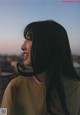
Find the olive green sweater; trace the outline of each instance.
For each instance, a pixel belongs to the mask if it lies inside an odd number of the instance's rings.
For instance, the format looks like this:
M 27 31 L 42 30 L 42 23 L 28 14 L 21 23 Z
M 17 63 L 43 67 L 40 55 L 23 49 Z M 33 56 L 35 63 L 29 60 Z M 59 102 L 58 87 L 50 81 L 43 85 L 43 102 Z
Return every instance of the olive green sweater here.
M 25 77 L 21 76 L 19 77 L 18 77 L 12 80 L 8 85 L 5 91 L 2 101 L 1 107 L 3 108 L 7 108 L 7 115 L 51 115 L 47 113 L 46 112 L 46 103 L 45 99 L 46 95 L 46 89 L 45 84 L 42 83 L 40 84 L 39 85 L 33 77 Z M 80 82 L 76 80 L 63 78 L 63 80 L 62 80 L 65 91 L 66 97 L 67 107 L 71 114 L 69 115 L 80 115 Z M 57 94 L 57 92 L 54 88 L 53 95 L 53 99 L 54 105 L 52 106 L 52 110 L 55 114 L 56 115 L 65 115 L 62 110 L 61 104 L 59 98 Z

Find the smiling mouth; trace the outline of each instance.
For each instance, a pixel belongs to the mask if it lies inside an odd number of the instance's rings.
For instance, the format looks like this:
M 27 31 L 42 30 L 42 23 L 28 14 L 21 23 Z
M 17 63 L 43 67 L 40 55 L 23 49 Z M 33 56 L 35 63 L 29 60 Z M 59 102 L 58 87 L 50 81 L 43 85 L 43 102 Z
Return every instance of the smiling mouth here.
M 24 60 L 28 58 L 29 54 L 30 53 L 23 53 Z

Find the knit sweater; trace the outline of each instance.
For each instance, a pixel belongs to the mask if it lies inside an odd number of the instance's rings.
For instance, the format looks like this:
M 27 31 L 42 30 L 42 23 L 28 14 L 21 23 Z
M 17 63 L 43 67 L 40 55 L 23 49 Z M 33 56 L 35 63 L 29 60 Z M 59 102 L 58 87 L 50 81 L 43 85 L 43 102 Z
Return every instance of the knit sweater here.
M 51 115 L 47 113 L 46 112 L 46 87 L 44 83 L 39 84 L 39 83 L 35 82 L 37 81 L 32 77 L 27 77 L 19 76 L 11 81 L 8 85 L 3 96 L 1 107 L 2 108 L 7 108 L 7 115 Z M 67 107 L 70 112 L 70 115 L 80 115 L 80 82 L 76 80 L 72 79 L 63 78 L 62 81 L 63 85 L 65 90 L 66 98 Z M 58 96 L 57 92 L 54 87 L 53 96 L 53 100 L 54 104 L 52 106 L 52 110 L 55 114 L 56 115 L 65 115 L 62 109 L 61 103 Z

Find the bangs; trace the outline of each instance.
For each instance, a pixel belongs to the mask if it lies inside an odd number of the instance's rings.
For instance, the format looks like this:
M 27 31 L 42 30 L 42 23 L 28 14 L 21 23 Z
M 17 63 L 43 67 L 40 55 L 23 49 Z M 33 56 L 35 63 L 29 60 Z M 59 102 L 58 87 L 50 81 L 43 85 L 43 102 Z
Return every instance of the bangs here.
M 28 36 L 32 39 L 33 37 L 31 36 L 33 36 L 32 32 L 33 33 L 31 29 L 31 27 L 30 29 L 27 25 L 25 29 L 24 28 L 24 33 L 23 33 L 25 40 L 26 38 L 26 36 L 28 32 Z

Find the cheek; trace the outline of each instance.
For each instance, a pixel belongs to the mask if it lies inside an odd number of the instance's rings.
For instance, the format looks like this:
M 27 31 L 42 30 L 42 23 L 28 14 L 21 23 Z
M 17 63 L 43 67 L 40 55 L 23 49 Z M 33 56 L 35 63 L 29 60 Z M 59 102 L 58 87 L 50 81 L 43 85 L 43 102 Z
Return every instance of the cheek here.
M 29 52 L 30 51 L 31 51 L 32 46 L 32 42 L 30 40 L 29 44 L 27 41 L 26 48 Z
M 31 65 L 31 54 L 32 44 L 28 44 L 26 49 L 27 49 L 28 54 L 29 53 L 28 57 L 25 58 L 24 63 L 24 64 L 29 65 Z
M 33 43 L 30 43 L 29 47 L 29 51 L 31 55 L 32 44 Z

